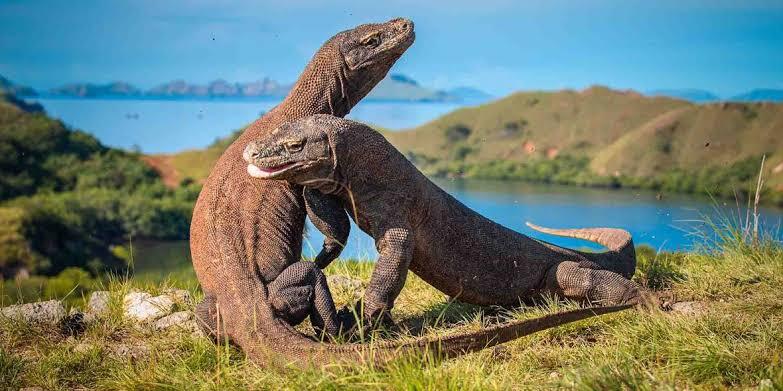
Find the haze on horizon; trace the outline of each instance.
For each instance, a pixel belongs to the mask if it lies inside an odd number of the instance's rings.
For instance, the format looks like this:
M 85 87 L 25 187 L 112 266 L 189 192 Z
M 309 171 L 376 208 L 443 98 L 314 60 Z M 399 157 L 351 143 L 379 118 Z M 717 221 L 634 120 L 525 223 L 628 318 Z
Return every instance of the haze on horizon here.
M 416 23 L 417 41 L 391 72 L 406 74 L 430 87 L 475 86 L 497 96 L 521 89 L 583 88 L 595 84 L 640 90 L 698 88 L 726 96 L 757 88 L 783 88 L 783 2 L 755 0 L 741 2 L 694 0 L 644 2 L 640 1 L 596 0 L 583 2 L 488 0 L 366 2 L 359 0 L 326 3 L 317 1 L 262 2 L 186 0 L 160 2 L 151 0 L 83 1 L 76 6 L 64 1 L 11 1 L 0 3 L 0 74 L 18 83 L 44 89 L 72 82 L 105 82 L 123 80 L 145 89 L 177 78 L 199 83 L 219 78 L 234 81 L 250 81 L 268 77 L 283 82 L 292 82 L 321 43 L 335 33 L 361 23 L 383 21 L 398 16 L 410 17 Z

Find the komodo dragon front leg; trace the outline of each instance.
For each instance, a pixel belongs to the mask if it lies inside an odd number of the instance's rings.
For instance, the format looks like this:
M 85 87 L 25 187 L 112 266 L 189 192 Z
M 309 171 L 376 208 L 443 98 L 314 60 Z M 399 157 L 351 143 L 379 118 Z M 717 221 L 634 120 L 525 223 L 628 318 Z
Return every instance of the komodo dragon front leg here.
M 403 224 L 395 224 L 387 228 L 379 229 L 380 234 L 376 235 L 376 246 L 379 256 L 368 286 L 365 292 L 361 308 L 364 319 L 373 323 L 381 322 L 391 323 L 390 312 L 394 305 L 394 301 L 400 293 L 405 283 L 409 265 L 412 259 L 413 249 L 413 239 L 412 230 Z
M 335 259 L 340 255 L 347 241 L 350 231 L 350 222 L 349 217 L 344 208 L 342 202 L 338 197 L 321 193 L 320 191 L 308 188 L 304 188 L 304 197 L 307 213 L 313 224 L 325 237 L 322 248 L 315 259 L 315 263 L 319 268 L 324 269 Z

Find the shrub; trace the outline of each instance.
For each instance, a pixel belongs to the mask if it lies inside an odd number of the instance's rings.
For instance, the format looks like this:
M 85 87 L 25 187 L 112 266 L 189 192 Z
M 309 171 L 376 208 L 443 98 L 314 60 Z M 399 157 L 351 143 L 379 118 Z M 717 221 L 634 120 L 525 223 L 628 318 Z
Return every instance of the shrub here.
M 456 124 L 446 128 L 445 133 L 446 138 L 449 143 L 455 143 L 466 140 L 472 132 L 470 128 L 465 125 L 461 124 Z

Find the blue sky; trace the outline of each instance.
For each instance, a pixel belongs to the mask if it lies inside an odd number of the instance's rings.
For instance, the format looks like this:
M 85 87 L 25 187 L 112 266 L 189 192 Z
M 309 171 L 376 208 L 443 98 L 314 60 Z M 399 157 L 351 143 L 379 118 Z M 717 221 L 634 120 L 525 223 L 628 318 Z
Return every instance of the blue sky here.
M 206 1 L 198 0 L 164 1 L 149 0 L 73 1 L 0 0 L 0 75 L 42 89 L 69 82 L 126 80 L 145 89 L 177 77 L 200 83 L 219 78 L 244 82 L 268 76 L 286 83 L 294 80 L 314 51 L 332 34 L 357 24 L 405 16 L 415 21 L 418 40 L 393 70 L 413 77 L 425 85 L 443 88 L 465 85 L 476 86 L 499 96 L 520 89 L 582 88 L 594 84 L 645 91 L 663 88 L 703 88 L 724 96 L 759 87 L 783 88 L 783 1 L 660 0 L 652 1 L 559 1 L 463 0 L 441 1 L 417 0 L 383 1 Z

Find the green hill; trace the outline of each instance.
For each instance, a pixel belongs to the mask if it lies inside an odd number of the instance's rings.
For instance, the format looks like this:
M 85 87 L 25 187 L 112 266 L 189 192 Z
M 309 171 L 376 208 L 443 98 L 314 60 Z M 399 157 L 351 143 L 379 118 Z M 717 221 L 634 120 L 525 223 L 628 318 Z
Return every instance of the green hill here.
M 479 106 L 460 109 L 414 129 L 402 132 L 384 132 L 388 139 L 429 175 L 515 179 L 594 186 L 643 187 L 668 191 L 706 193 L 728 197 L 746 194 L 755 182 L 761 157 L 766 154 L 767 202 L 783 202 L 783 104 L 765 103 L 717 103 L 700 105 L 665 97 L 647 97 L 632 91 L 617 91 L 602 87 L 592 87 L 582 91 L 522 92 Z M 204 178 L 215 160 L 233 137 L 202 150 L 193 150 L 165 157 L 179 177 Z
M 159 175 L 139 159 L 140 155 L 106 147 L 89 134 L 68 128 L 61 122 L 47 116 L 39 106 L 27 104 L 11 95 L 0 95 L 0 209 L 0 279 L 32 273 L 55 274 L 71 266 L 84 268 L 96 272 L 106 269 L 124 268 L 123 256 L 114 246 L 127 243 L 129 238 L 182 239 L 187 237 L 192 205 L 199 190 L 197 185 L 180 186 L 175 189 L 165 187 Z

